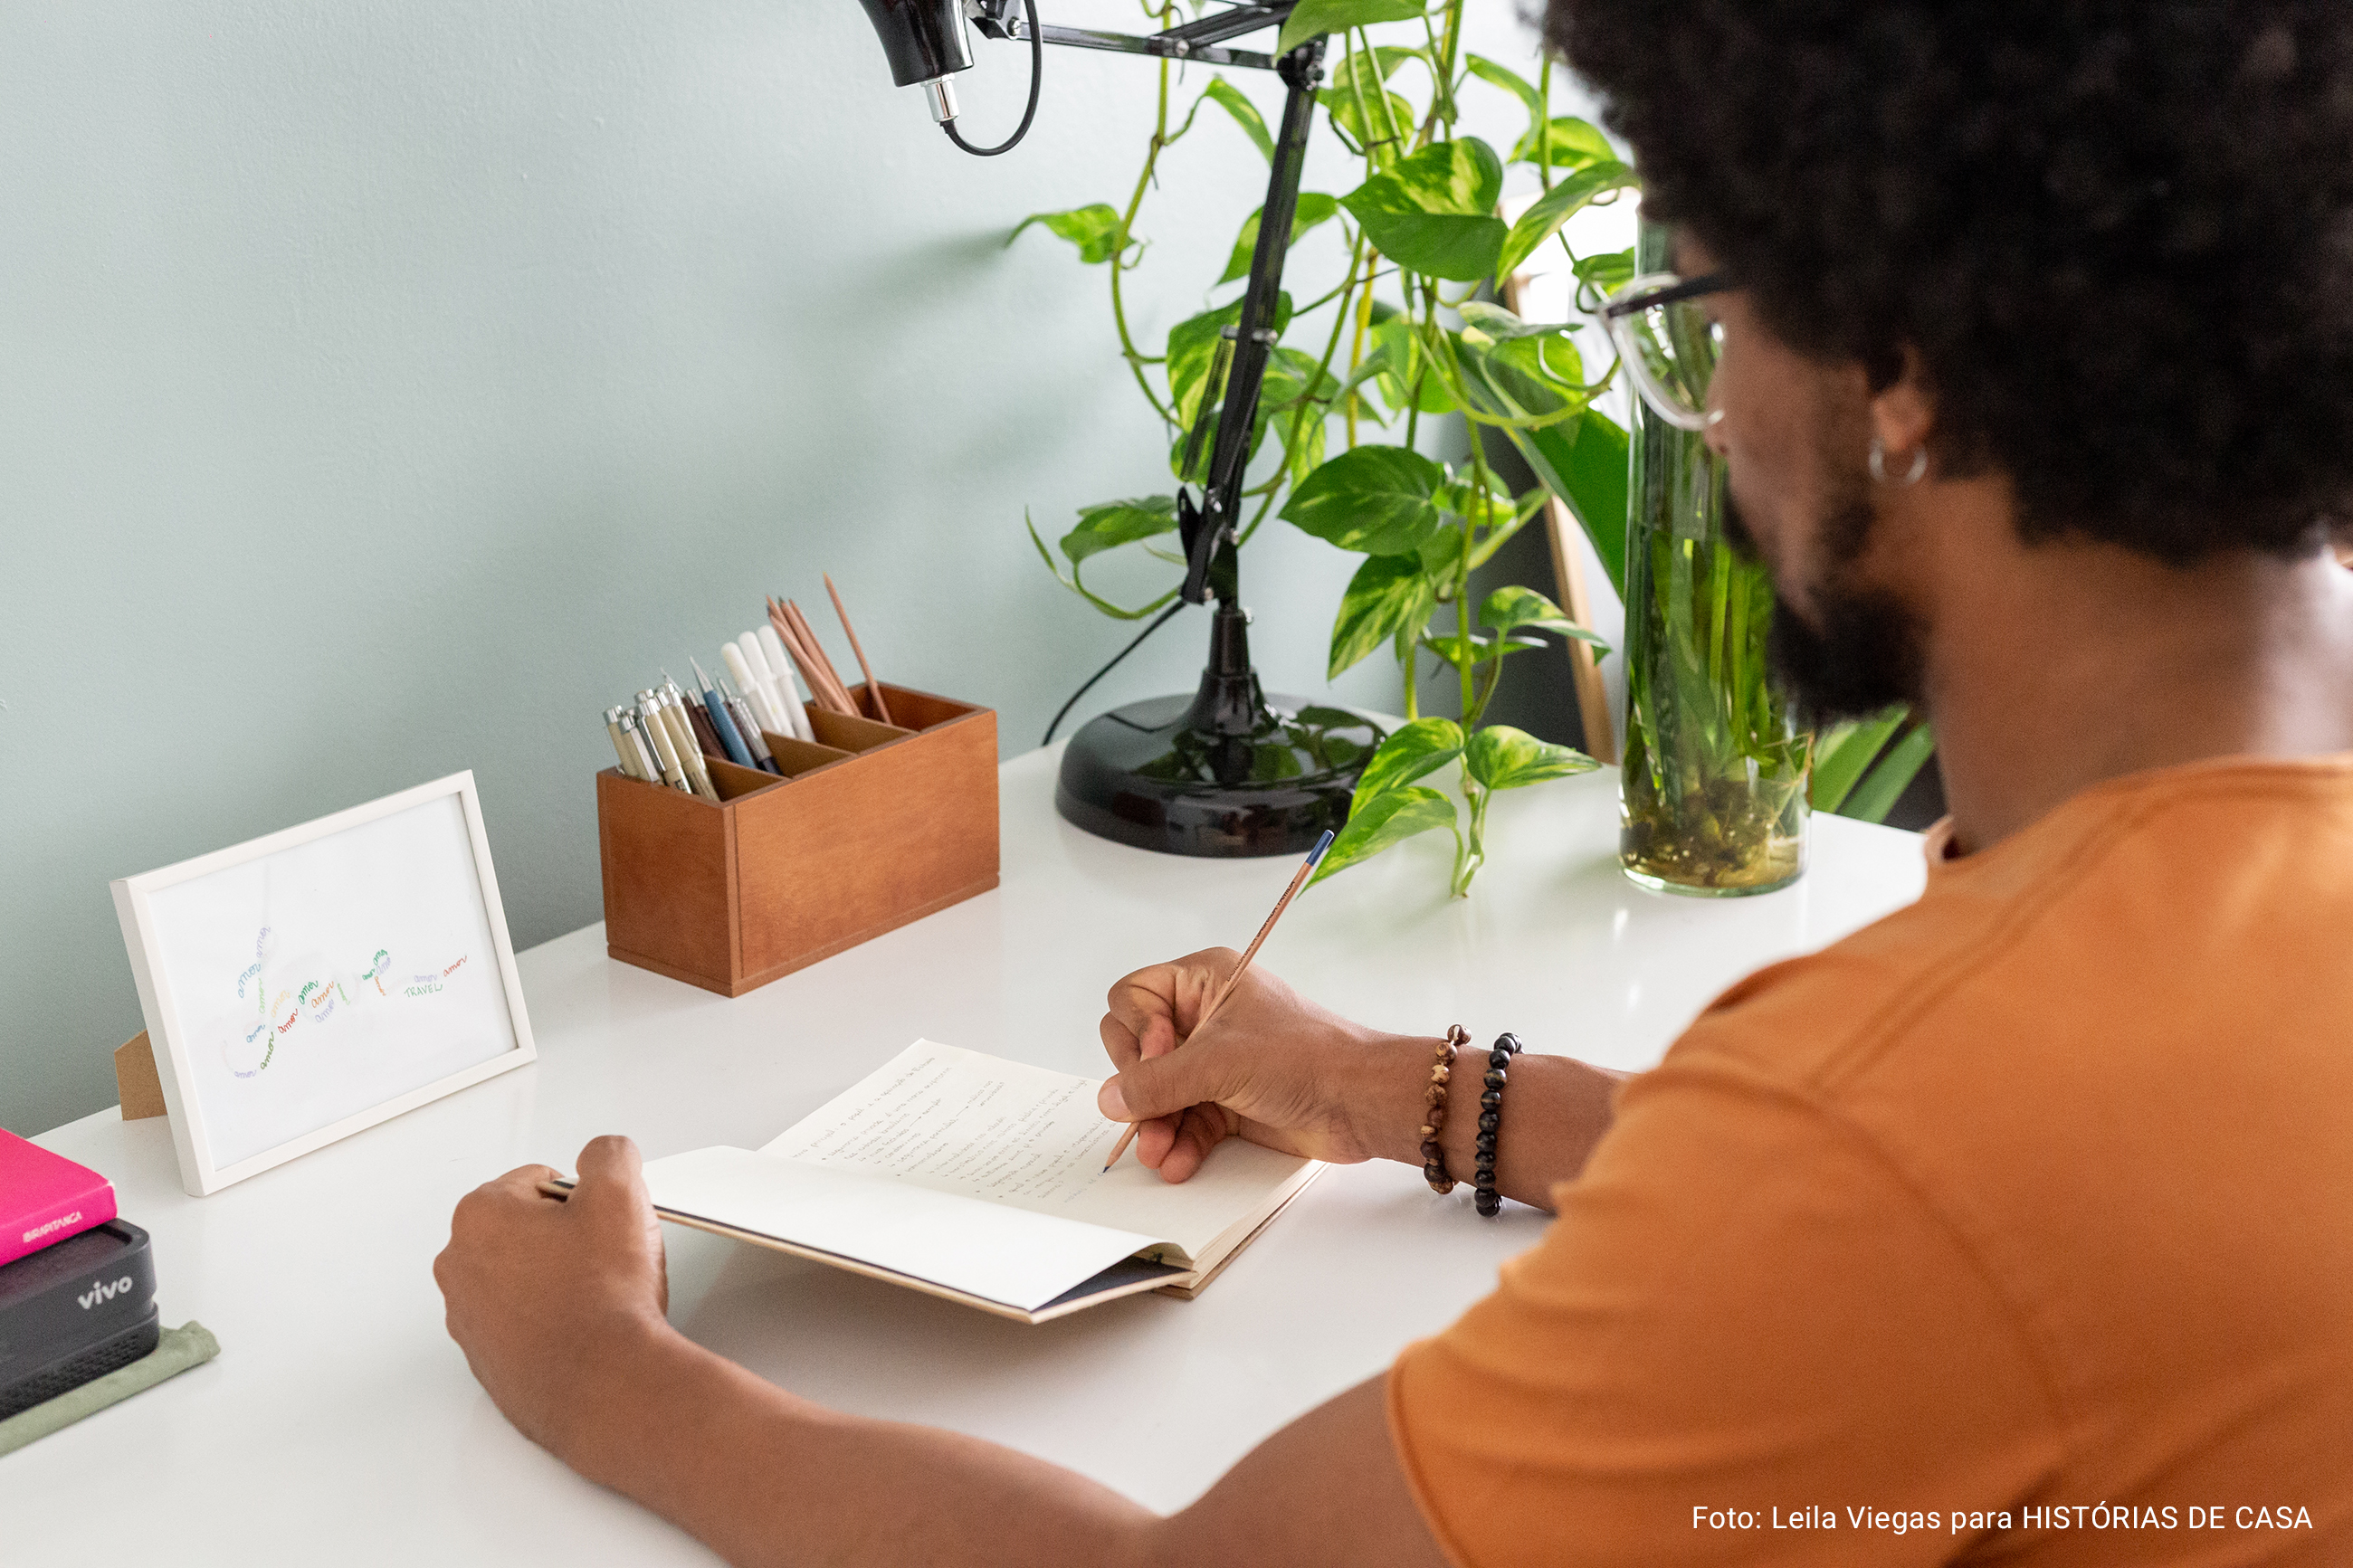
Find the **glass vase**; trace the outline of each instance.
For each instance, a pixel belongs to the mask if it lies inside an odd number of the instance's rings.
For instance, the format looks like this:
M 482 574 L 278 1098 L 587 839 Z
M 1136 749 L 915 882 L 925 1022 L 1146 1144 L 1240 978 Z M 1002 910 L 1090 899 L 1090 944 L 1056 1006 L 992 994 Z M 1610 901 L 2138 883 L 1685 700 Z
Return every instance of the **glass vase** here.
M 1766 652 L 1774 597 L 1766 569 L 1736 553 L 1725 534 L 1726 501 L 1724 466 L 1700 435 L 1676 428 L 1633 397 L 1625 643 L 1628 696 L 1621 787 L 1620 862 L 1628 878 L 1654 890 L 1704 896 L 1739 896 L 1773 890 L 1793 882 L 1804 869 L 1811 733 L 1799 729 L 1767 671 Z M 1712 338 L 1697 328 L 1674 332 L 1681 373 L 1702 394 L 1713 363 Z M 1656 273 L 1666 266 L 1666 231 L 1645 223 L 1640 242 L 1639 270 Z

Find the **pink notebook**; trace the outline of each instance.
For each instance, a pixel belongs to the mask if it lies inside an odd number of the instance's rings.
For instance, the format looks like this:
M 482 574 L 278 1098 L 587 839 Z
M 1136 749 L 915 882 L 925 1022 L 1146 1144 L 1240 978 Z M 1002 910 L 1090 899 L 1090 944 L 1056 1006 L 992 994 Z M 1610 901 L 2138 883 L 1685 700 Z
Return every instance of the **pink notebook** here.
M 117 1217 L 115 1191 L 107 1178 L 0 1129 L 0 1266 Z

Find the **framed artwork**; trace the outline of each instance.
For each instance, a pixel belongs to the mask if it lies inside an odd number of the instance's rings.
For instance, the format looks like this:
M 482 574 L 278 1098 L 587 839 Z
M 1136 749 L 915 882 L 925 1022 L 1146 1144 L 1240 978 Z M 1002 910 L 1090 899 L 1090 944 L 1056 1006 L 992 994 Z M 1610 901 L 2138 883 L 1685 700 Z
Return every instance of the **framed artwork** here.
M 247 843 L 111 883 L 186 1191 L 201 1196 L 534 1058 L 533 1044 L 473 780 L 468 771 Z

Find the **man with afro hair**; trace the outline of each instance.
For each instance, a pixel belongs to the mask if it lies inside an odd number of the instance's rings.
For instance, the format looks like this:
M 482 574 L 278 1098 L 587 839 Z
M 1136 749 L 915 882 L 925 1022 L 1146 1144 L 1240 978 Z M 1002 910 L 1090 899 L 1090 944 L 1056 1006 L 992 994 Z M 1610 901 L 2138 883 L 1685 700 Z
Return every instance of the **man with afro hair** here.
M 1564 1055 L 1527 1055 L 1511 1068 L 1496 1184 L 1559 1217 L 1462 1320 L 1260 1446 L 1188 1509 L 1164 1518 L 1065 1470 L 959 1435 L 838 1415 L 750 1375 L 667 1327 L 659 1236 L 626 1140 L 591 1143 L 568 1205 L 539 1198 L 533 1167 L 466 1199 L 438 1265 L 451 1330 L 500 1407 L 567 1463 L 673 1519 L 735 1563 L 1092 1564 L 2340 1564 L 2353 1561 L 2353 578 L 2332 557 L 2353 517 L 2353 28 L 2339 0 L 1554 0 L 1546 32 L 1635 151 L 1651 216 L 1675 226 L 1675 275 L 1628 306 L 1702 313 L 1718 356 L 1699 419 L 1777 592 L 1776 655 L 1793 694 L 1824 715 L 1914 700 L 1933 719 L 1950 804 L 1920 901 L 1826 951 L 1756 973 L 1714 1003 L 1653 1070 L 1623 1084 Z M 1144 1159 L 1176 1182 L 1232 1134 L 1327 1159 L 1416 1163 L 1432 1038 L 1353 1025 L 1255 969 L 1198 1039 L 1181 1040 L 1233 955 L 1217 951 L 1139 971 L 1111 992 L 1105 1114 L 1141 1122 Z M 1446 1166 L 1469 1173 L 1472 1117 L 1447 1118 Z M 1151 1384 L 1133 1396 L 1218 1407 L 1219 1389 Z

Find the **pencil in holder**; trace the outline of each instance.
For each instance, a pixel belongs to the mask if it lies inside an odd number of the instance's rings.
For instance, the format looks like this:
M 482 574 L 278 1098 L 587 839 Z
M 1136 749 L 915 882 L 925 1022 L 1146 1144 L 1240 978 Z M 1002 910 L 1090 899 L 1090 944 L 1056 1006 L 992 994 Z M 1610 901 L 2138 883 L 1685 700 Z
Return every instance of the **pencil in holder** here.
M 783 776 L 706 757 L 719 803 L 607 769 L 596 776 L 607 949 L 612 957 L 732 997 L 998 885 L 999 867 L 996 714 L 990 710 L 881 682 L 893 725 L 807 706 L 815 742 L 763 731 Z

